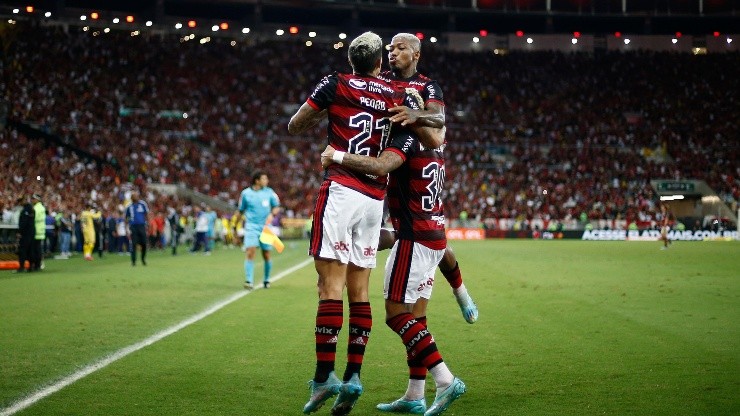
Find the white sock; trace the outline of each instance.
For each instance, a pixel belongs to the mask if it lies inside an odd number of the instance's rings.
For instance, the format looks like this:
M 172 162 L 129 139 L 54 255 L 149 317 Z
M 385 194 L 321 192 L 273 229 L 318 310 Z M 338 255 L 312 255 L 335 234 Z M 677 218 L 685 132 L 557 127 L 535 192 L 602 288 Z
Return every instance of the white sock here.
M 417 400 L 424 398 L 425 380 L 409 379 L 406 393 L 404 395 L 403 399 L 408 401 Z
M 435 381 L 437 393 L 439 393 L 451 385 L 454 379 L 454 377 L 444 362 L 442 362 L 437 365 L 429 370 L 430 375 L 431 374 Z
M 468 293 L 466 287 L 464 283 L 463 283 L 457 288 L 453 289 L 453 293 L 457 299 L 465 298 Z

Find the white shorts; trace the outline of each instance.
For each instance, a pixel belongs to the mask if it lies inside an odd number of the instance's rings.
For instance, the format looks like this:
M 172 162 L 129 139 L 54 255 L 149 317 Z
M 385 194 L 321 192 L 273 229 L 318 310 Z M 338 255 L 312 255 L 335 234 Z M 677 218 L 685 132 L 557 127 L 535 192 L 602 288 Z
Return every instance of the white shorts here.
M 383 210 L 383 201 L 374 199 L 352 189 L 335 182 L 325 182 L 320 189 L 315 208 L 309 251 L 311 256 L 327 259 L 335 259 L 345 264 L 350 263 L 363 268 L 374 268 L 376 264 L 376 256 Z
M 395 302 L 413 304 L 420 298 L 430 299 L 435 278 L 435 271 L 445 252 L 445 249 L 437 250 L 431 249 L 419 243 L 408 240 L 397 240 L 392 248 L 386 263 L 384 285 L 384 298 Z

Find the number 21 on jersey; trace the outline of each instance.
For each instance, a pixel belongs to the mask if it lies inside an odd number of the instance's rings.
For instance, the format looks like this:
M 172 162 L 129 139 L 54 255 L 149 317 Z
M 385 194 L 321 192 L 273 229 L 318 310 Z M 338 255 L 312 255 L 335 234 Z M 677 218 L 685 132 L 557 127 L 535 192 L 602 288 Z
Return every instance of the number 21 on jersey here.
M 350 127 L 360 130 L 360 132 L 351 138 L 348 143 L 348 152 L 353 154 L 376 157 L 378 154 L 372 154 L 372 141 L 369 145 L 367 142 L 374 138 L 373 134 L 380 134 L 380 139 L 378 143 L 378 152 L 383 148 L 390 134 L 390 122 L 388 118 L 383 118 L 375 120 L 372 114 L 366 112 L 362 112 L 350 117 L 349 122 Z

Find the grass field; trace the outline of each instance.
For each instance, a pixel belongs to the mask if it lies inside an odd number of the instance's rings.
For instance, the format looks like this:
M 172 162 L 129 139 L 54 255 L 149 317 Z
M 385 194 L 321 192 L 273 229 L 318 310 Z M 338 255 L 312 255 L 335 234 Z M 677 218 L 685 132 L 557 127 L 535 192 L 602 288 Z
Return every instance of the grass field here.
M 452 242 L 465 280 L 480 309 L 480 322 L 466 325 L 445 281 L 439 276 L 429 314 L 429 326 L 448 365 L 468 385 L 468 392 L 445 414 L 458 415 L 740 415 L 740 242 L 680 242 L 661 252 L 657 243 L 498 240 L 478 242 Z M 315 272 L 311 263 L 286 274 L 268 290 L 257 290 L 242 297 L 242 253 L 237 250 L 217 250 L 212 257 L 184 254 L 174 257 L 165 252 L 150 253 L 148 267 L 131 267 L 127 257 L 109 256 L 89 263 L 79 259 L 47 261 L 44 272 L 22 276 L 0 271 L 0 415 L 298 415 L 308 397 L 307 384 L 314 369 L 313 330 L 316 306 Z M 383 324 L 382 269 L 384 254 L 372 276 L 371 296 L 375 322 L 363 369 L 364 393 L 352 414 L 379 415 L 374 406 L 403 394 L 407 375 L 404 350 L 398 338 Z M 33 394 L 113 354 L 157 335 L 156 342 L 125 351 L 109 364 L 52 393 Z M 284 253 L 275 256 L 273 276 L 307 260 L 305 242 L 290 242 Z M 338 370 L 344 371 L 346 329 L 338 352 Z M 192 318 L 193 323 L 166 336 L 161 332 Z M 10 407 L 31 395 L 31 405 L 16 412 Z M 226 305 L 208 316 L 195 316 L 220 303 Z M 433 400 L 433 381 L 427 381 L 427 402 Z M 328 405 L 316 414 L 329 415 Z

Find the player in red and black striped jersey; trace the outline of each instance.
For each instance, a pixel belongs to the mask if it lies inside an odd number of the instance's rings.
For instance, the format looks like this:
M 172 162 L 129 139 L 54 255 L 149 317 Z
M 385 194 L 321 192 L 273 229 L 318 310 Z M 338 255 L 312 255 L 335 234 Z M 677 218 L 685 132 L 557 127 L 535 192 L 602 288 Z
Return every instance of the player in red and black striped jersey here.
M 425 98 L 419 97 L 419 105 L 393 109 L 394 115 L 391 119 L 409 127 L 414 127 L 414 131 L 393 131 L 391 143 L 377 159 L 348 155 L 340 163 L 359 171 L 379 175 L 392 171 L 387 196 L 392 221 L 399 239 L 384 237 L 385 242 L 395 243 L 386 266 L 385 294 L 386 298 L 386 323 L 400 335 L 409 352 L 410 384 L 404 397 L 389 404 L 378 404 L 379 411 L 420 413 L 426 410 L 424 398 L 424 380 L 429 368 L 437 385 L 437 396 L 427 414 L 439 414 L 466 390 L 464 384 L 450 373 L 443 361 L 426 326 L 426 306 L 431 293 L 434 270 L 441 260 L 447 265 L 452 261 L 453 268 L 443 272 L 453 286 L 464 287 L 453 252 L 445 250 L 444 216 L 439 196 L 444 180 L 444 161 L 441 148 L 426 148 L 413 138 L 415 133 L 431 130 L 443 135 L 443 130 L 429 128 L 444 123 L 444 103 L 439 85 L 416 72 L 420 43 L 412 34 L 400 34 L 393 38 L 388 57 L 395 72 L 388 74 L 397 79 L 397 84 L 423 94 Z M 465 290 L 462 295 L 473 308 L 461 308 L 467 320 L 472 323 L 477 317 L 477 309 Z M 329 146 L 322 155 L 322 164 L 326 167 L 333 159 L 334 150 Z
M 418 141 L 413 133 L 403 131 L 393 134 L 388 146 L 378 158 L 347 154 L 341 161 L 342 166 L 379 176 L 391 171 L 387 197 L 391 219 L 398 237 L 393 246 L 386 265 L 384 290 L 387 325 L 400 335 L 407 349 L 410 372 L 410 391 L 402 398 L 390 404 L 379 404 L 379 410 L 394 412 L 420 412 L 426 409 L 423 384 L 428 371 L 432 373 L 438 388 L 438 397 L 459 397 L 465 390 L 464 384 L 452 375 L 444 362 L 426 325 L 426 306 L 431 295 L 435 271 L 445 252 L 446 244 L 444 211 L 440 195 L 444 181 L 444 145 L 434 149 L 425 147 Z M 334 150 L 329 145 L 322 155 L 322 163 L 325 167 L 334 162 L 332 157 Z M 444 129 L 434 129 L 442 136 Z M 419 310 L 424 311 L 420 316 L 414 316 Z M 442 402 L 435 401 L 438 409 Z
M 336 166 L 325 171 L 325 177 L 316 201 L 308 254 L 313 256 L 318 278 L 318 303 L 315 326 L 316 358 L 316 369 L 311 385 L 311 397 L 302 410 L 307 414 L 317 411 L 330 397 L 340 393 L 332 409 L 333 414 L 348 414 L 362 392 L 360 372 L 372 324 L 372 318 L 368 292 L 370 270 L 375 267 L 377 244 L 382 213 L 382 203 L 387 183 L 386 178 L 360 174 Z M 376 78 L 382 63 L 382 41 L 377 34 L 366 32 L 354 39 L 350 44 L 348 55 L 353 74 L 334 74 L 323 78 L 310 96 L 289 121 L 288 130 L 292 135 L 302 133 L 326 116 L 329 120 L 327 131 L 329 143 L 344 153 L 377 156 L 389 131 L 388 109 L 394 106 L 394 89 Z M 339 380 L 334 371 L 338 335 L 343 326 L 343 291 L 346 286 L 348 295 L 350 314 L 347 362 L 343 381 Z
M 332 410 L 333 415 L 349 414 L 362 390 L 359 377 L 366 344 L 369 338 L 372 321 L 368 292 L 370 270 L 375 266 L 387 179 L 386 175 L 361 174 L 345 168 L 338 163 L 327 168 L 316 202 L 309 251 L 313 257 L 318 275 L 319 302 L 315 328 L 317 365 L 313 381 L 311 398 L 304 408 L 304 413 L 311 413 L 321 407 L 328 398 L 340 392 Z M 381 66 L 383 49 L 382 40 L 376 35 L 368 32 L 351 41 L 349 53 L 353 74 L 334 74 L 323 78 L 310 96 L 291 119 L 288 127 L 291 134 L 300 134 L 326 116 L 329 121 L 327 130 L 329 145 L 338 150 L 334 155 L 339 163 L 344 155 L 365 155 L 373 158 L 379 154 L 390 132 L 390 110 L 403 103 L 404 88 L 394 89 L 392 85 L 377 78 Z M 340 383 L 334 372 L 337 336 L 343 325 L 343 291 L 346 286 L 349 300 L 350 318 L 348 345 L 348 361 L 344 376 L 344 383 Z
M 415 35 L 407 33 L 399 33 L 393 37 L 391 44 L 387 46 L 389 62 L 391 70 L 382 72 L 380 77 L 407 89 L 412 88 L 418 91 L 422 101 L 421 108 L 414 108 L 394 109 L 395 113 L 391 120 L 416 126 L 441 127 L 445 124 L 443 93 L 438 83 L 417 71 L 417 66 L 419 61 L 421 43 Z M 439 265 L 440 270 L 452 288 L 464 318 L 467 322 L 472 324 L 477 320 L 478 312 L 477 307 L 471 298 L 463 281 L 457 260 L 452 250 L 448 247 L 442 260 Z M 392 247 L 396 237 L 392 231 L 382 229 L 380 243 L 378 249 L 381 250 Z M 417 313 L 425 313 L 420 308 Z
M 444 183 L 445 171 L 443 152 L 444 146 L 434 149 L 428 149 L 419 143 L 414 143 L 409 140 L 410 136 L 400 136 L 404 143 L 405 148 L 399 149 L 395 143 L 388 147 L 388 151 L 406 153 L 401 157 L 407 161 L 391 173 L 388 186 L 387 200 L 390 217 L 397 238 L 416 241 L 430 248 L 440 250 L 446 248 L 445 219 L 440 194 Z
M 379 154 L 389 135 L 391 126 L 388 109 L 394 107 L 403 97 L 403 88 L 399 91 L 393 88 L 387 83 L 379 80 L 373 76 L 336 73 L 323 78 L 306 102 L 316 113 L 326 109 L 329 121 L 328 126 L 328 143 L 337 150 L 349 153 L 375 157 Z M 388 180 L 385 176 L 363 174 L 345 168 L 335 163 L 326 170 L 325 179 L 339 183 L 375 199 L 383 199 Z

